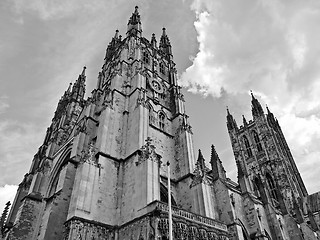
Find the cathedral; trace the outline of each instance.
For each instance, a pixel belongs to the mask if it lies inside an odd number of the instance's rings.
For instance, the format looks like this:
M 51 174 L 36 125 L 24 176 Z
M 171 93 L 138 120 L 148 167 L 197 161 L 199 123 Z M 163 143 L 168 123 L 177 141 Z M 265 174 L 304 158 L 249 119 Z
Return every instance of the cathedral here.
M 164 28 L 159 40 L 153 34 L 150 40 L 143 37 L 139 11 L 137 6 L 128 21 L 125 38 L 117 31 L 107 47 L 102 69 L 99 73 L 96 86 L 91 95 L 85 99 L 86 66 L 82 71 L 75 83 L 70 85 L 59 101 L 51 123 L 46 132 L 44 140 L 34 157 L 29 171 L 20 183 L 3 231 L 3 239 L 12 240 L 147 240 L 169 240 L 169 217 L 172 212 L 172 239 L 179 240 L 280 240 L 320 239 L 320 192 L 309 196 L 278 121 L 269 109 L 264 110 L 256 97 L 252 94 L 251 106 L 253 119 L 248 121 L 243 116 L 243 124 L 239 127 L 227 108 L 226 125 L 233 150 L 239 178 L 236 183 L 228 178 L 218 154 L 212 144 L 210 161 L 206 161 L 200 150 L 196 155 L 193 145 L 193 133 L 184 109 L 184 97 L 177 82 L 177 72 L 172 53 L 172 46 Z M 167 199 L 171 199 L 171 209 Z

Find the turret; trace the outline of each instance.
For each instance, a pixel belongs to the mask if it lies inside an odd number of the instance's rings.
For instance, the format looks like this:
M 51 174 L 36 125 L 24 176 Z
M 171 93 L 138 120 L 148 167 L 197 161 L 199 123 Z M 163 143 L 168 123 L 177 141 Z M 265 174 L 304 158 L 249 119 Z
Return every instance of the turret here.
M 226 172 L 218 155 L 215 149 L 214 145 L 212 145 L 211 148 L 211 159 L 210 163 L 211 163 L 212 172 L 213 180 L 221 179 L 225 180 L 226 178 Z
M 259 102 L 254 96 L 252 92 L 251 91 L 252 101 L 251 99 L 252 107 L 252 115 L 254 119 L 261 116 L 264 116 L 264 113 L 260 103 Z
M 138 5 L 137 7 L 136 5 L 135 10 L 132 14 L 132 15 L 129 20 L 127 26 L 128 26 L 127 31 L 127 36 L 132 35 L 138 35 L 139 33 L 139 37 L 141 35 L 142 31 L 140 17 L 140 15 L 138 11 Z
M 233 117 L 230 113 L 228 107 L 227 109 L 227 126 L 229 131 L 232 130 L 237 130 L 238 128 L 236 122 Z

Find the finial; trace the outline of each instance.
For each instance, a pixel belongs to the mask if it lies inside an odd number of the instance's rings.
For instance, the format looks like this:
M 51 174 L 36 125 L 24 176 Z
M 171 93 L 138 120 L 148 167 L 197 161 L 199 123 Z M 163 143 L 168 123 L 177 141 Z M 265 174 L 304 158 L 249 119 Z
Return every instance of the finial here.
M 163 33 L 161 34 L 164 36 L 166 36 L 166 28 L 164 26 L 162 29 Z
M 70 83 L 68 88 L 67 91 L 67 92 L 71 92 L 72 83 Z
M 229 111 L 228 105 L 227 107 L 226 105 L 227 115 L 231 115 Z
M 140 7 L 136 6 L 135 7 L 135 13 L 138 13 L 138 8 Z
M 84 65 L 83 70 L 81 74 L 83 76 L 85 76 L 86 65 L 85 67 Z
M 115 32 L 115 34 L 114 38 L 116 38 L 117 40 L 119 31 L 118 28 Z
M 266 103 L 266 108 L 268 113 L 271 113 L 269 109 L 267 104 Z

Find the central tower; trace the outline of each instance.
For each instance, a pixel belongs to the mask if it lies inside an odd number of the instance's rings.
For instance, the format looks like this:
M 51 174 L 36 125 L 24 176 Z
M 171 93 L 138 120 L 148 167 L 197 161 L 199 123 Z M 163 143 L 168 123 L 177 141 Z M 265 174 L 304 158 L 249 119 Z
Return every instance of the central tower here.
M 184 99 L 180 88 L 177 84 L 177 73 L 173 59 L 170 41 L 164 27 L 158 44 L 154 33 L 150 40 L 143 37 L 139 12 L 137 6 L 128 22 L 126 35 L 123 39 L 117 30 L 107 48 L 102 69 L 99 73 L 96 87 L 88 99 L 84 101 L 85 83 L 85 67 L 74 85 L 67 90 L 61 99 L 51 125 L 48 129 L 45 140 L 35 157 L 29 172 L 20 186 L 8 221 L 14 224 L 7 235 L 13 239 L 131 239 L 168 239 L 168 191 L 167 187 L 168 181 L 166 163 L 169 162 L 171 167 L 171 192 L 173 205 L 174 235 L 178 240 L 201 236 L 214 240 L 219 235 L 221 240 L 228 237 L 227 226 L 216 220 L 211 188 L 203 180 L 204 161 L 200 154 L 196 165 L 192 140 L 192 133 L 184 107 Z M 19 237 L 22 228 L 25 229 L 24 237 Z

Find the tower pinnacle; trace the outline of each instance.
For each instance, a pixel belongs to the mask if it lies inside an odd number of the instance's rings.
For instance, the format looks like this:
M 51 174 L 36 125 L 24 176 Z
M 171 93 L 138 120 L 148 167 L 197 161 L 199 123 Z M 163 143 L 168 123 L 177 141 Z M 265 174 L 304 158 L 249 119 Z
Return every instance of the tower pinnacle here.
M 228 107 L 227 108 L 227 124 L 228 130 L 238 129 L 237 128 L 237 126 L 236 122 L 233 117 L 230 113 Z
M 136 6 L 134 11 L 128 22 L 128 26 L 127 35 L 133 34 L 134 35 L 136 35 L 139 31 L 140 35 L 142 31 L 141 26 L 140 15 L 138 11 L 138 6 Z
M 160 42 L 159 46 L 162 51 L 166 54 L 170 56 L 172 56 L 172 52 L 171 45 L 170 41 L 166 33 L 166 28 L 163 28 L 162 30 L 162 34 L 160 40 Z
M 251 90 L 251 94 L 252 100 L 251 99 L 252 107 L 252 114 L 254 118 L 256 117 L 263 116 L 264 114 L 263 110 L 260 103 L 259 102 L 254 96 Z

